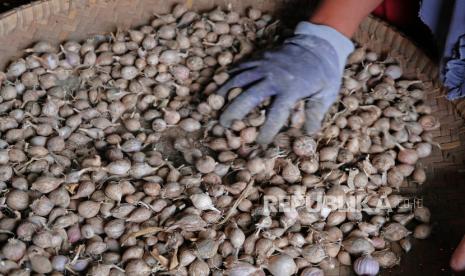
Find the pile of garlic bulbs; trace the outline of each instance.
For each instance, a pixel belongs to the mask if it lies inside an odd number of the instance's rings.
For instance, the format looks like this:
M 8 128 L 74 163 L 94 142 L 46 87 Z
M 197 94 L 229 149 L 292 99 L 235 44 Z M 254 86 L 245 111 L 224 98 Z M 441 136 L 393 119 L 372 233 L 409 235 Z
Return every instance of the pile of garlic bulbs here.
M 84 42 L 68 41 L 59 46 L 43 41 L 26 50 L 27 56 L 11 63 L 0 75 L 0 179 L 2 209 L 0 216 L 0 273 L 12 275 L 46 274 L 61 275 L 72 273 L 95 275 L 224 275 L 320 275 L 341 265 L 353 266 L 359 275 L 375 275 L 379 269 L 395 266 L 412 245 L 412 237 L 424 240 L 430 233 L 430 211 L 425 207 L 412 208 L 403 204 L 407 198 L 399 193 L 400 186 L 412 182 L 421 184 L 426 181 L 425 171 L 417 162 L 432 152 L 432 131 L 440 126 L 425 103 L 422 82 L 402 79 L 402 70 L 395 62 L 359 47 L 349 59 L 339 99 L 327 114 L 322 131 L 311 137 L 302 132 L 304 102 L 297 103 L 288 124 L 268 147 L 257 145 L 254 140 L 266 117 L 267 101 L 241 121 L 235 121 L 229 130 L 218 124 L 218 116 L 228 103 L 243 91 L 239 88 L 231 90 L 226 99 L 214 93 L 229 78 L 228 67 L 250 55 L 254 50 L 272 46 L 279 40 L 279 23 L 257 9 L 249 9 L 245 16 L 219 9 L 199 14 L 178 4 L 170 14 L 159 15 L 149 25 L 105 36 L 96 36 Z

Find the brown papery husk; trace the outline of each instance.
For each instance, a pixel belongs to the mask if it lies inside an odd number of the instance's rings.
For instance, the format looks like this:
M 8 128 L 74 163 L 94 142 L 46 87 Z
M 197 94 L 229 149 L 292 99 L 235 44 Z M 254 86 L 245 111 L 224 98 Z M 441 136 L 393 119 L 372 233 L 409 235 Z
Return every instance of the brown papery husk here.
M 419 157 L 417 151 L 412 149 L 401 149 L 398 154 L 397 158 L 400 162 L 411 165 L 415 165 L 415 164 L 418 160 Z
M 289 276 L 295 274 L 297 271 L 297 267 L 294 261 L 290 256 L 285 254 L 280 254 L 282 255 L 276 255 L 269 258 L 266 265 L 267 270 L 273 275 L 277 276 L 280 275 L 285 276 Z
M 414 215 L 415 219 L 421 222 L 425 223 L 429 223 L 429 222 L 431 218 L 431 214 L 430 210 L 426 207 L 422 206 L 424 207 L 419 207 L 414 210 Z
M 36 190 L 42 193 L 48 193 L 56 189 L 60 184 L 64 182 L 65 181 L 61 178 L 50 177 L 42 176 L 43 177 L 39 177 L 36 181 L 32 183 L 31 189 Z
M 395 167 L 387 172 L 387 182 L 391 187 L 398 188 L 401 186 L 404 180 L 404 176 L 402 172 L 396 167 Z
M 196 259 L 194 262 L 189 265 L 189 274 L 194 275 L 202 276 L 206 276 L 209 275 L 210 271 L 210 270 L 207 263 L 204 261 L 200 259 Z
M 352 261 L 349 253 L 345 251 L 340 251 L 337 256 L 338 261 L 343 265 L 350 266 L 352 263 Z
M 425 158 L 429 156 L 432 152 L 432 146 L 430 143 L 422 142 L 417 144 L 416 143 L 415 148 L 416 150 L 419 158 Z
M 284 179 L 288 182 L 290 183 L 294 183 L 300 180 L 301 178 L 300 171 L 298 167 L 290 162 L 287 162 L 287 163 L 283 169 L 282 173 L 281 174 Z
M 382 228 L 382 235 L 386 240 L 391 241 L 398 241 L 404 238 L 408 235 L 410 234 L 410 233 L 407 228 L 405 228 L 402 224 L 398 223 L 389 223 L 388 225 Z
M 438 119 L 431 115 L 424 115 L 420 117 L 418 121 L 422 127 L 425 131 L 430 131 L 438 129 L 440 126 Z
M 412 179 L 416 182 L 420 184 L 423 184 L 426 180 L 426 173 L 424 169 L 422 168 L 417 168 L 413 171 L 412 175 Z
M 319 152 L 320 156 L 319 158 L 320 162 L 329 161 L 335 161 L 338 155 L 339 149 L 336 147 L 325 147 L 321 149 L 320 150 Z
M 300 166 L 300 170 L 308 174 L 312 174 L 316 172 L 317 171 L 319 166 L 318 164 L 318 160 L 314 158 L 310 159 L 301 161 Z
M 7 243 L 3 245 L 2 252 L 3 256 L 7 259 L 14 261 L 18 261 L 25 255 L 26 251 L 26 244 L 23 242 L 19 240 L 13 239 L 9 239 Z
M 404 177 L 407 177 L 411 175 L 415 169 L 415 167 L 411 165 L 407 164 L 399 164 L 398 166 L 397 164 L 395 168 L 400 172 L 401 172 Z
M 302 250 L 302 255 L 305 259 L 314 264 L 321 262 L 326 256 L 326 253 L 324 249 L 321 245 L 307 245 L 309 246 L 305 246 Z
M 417 226 L 416 226 L 413 233 L 413 237 L 417 239 L 425 239 L 429 237 L 431 233 L 432 229 L 431 225 L 425 224 L 421 224 Z
M 89 218 L 93 217 L 97 215 L 100 209 L 100 203 L 89 200 L 90 201 L 85 201 L 80 203 L 78 209 L 78 214 L 84 218 Z
M 371 255 L 374 259 L 378 261 L 380 267 L 385 268 L 390 268 L 400 263 L 400 259 L 394 252 L 387 250 L 383 250 L 381 251 L 377 251 L 372 253 Z

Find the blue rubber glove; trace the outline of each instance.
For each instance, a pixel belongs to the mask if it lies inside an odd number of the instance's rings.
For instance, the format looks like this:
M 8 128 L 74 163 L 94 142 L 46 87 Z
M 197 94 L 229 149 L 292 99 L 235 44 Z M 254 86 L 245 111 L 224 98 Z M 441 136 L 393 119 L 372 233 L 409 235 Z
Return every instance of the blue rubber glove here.
M 465 36 L 459 40 L 459 44 L 457 57 L 448 61 L 446 65 L 446 72 L 444 78 L 444 85 L 449 89 L 447 97 L 450 100 L 454 100 L 465 97 Z
M 306 115 L 305 130 L 308 134 L 312 134 L 319 130 L 324 114 L 336 99 L 339 91 L 343 72 L 347 57 L 354 49 L 352 42 L 346 37 L 331 27 L 313 24 L 308 22 L 300 22 L 296 28 L 294 36 L 286 40 L 283 45 L 272 51 L 265 52 L 260 59 L 243 63 L 234 68 L 232 72 L 240 72 L 235 75 L 218 90 L 218 94 L 224 96 L 234 87 L 247 87 L 226 109 L 220 117 L 220 123 L 228 128 L 235 119 L 241 120 L 268 97 L 274 97 L 273 103 L 267 113 L 266 122 L 261 127 L 257 142 L 263 144 L 269 144 L 287 121 L 291 110 L 297 101 L 306 98 Z

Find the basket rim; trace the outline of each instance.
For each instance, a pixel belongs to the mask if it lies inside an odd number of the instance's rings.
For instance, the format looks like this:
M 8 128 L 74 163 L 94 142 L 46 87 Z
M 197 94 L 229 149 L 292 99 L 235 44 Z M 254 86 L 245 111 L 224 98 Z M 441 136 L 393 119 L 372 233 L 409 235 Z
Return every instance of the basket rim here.
M 0 23 L 5 24 L 9 24 L 16 23 L 16 25 L 11 28 L 0 28 L 0 36 L 9 34 L 15 31 L 15 28 L 18 27 L 18 20 L 6 20 L 16 15 L 24 12 L 35 7 L 43 5 L 47 5 L 48 3 L 57 2 L 61 3 L 65 2 L 69 4 L 68 7 L 71 8 L 73 2 L 78 6 L 84 4 L 81 0 L 82 3 L 76 3 L 80 0 L 33 0 L 32 2 L 18 6 L 2 13 L 0 13 Z M 407 41 L 419 51 L 421 52 L 424 57 L 429 61 L 427 63 L 436 64 L 417 44 L 396 27 L 388 24 L 387 22 L 375 16 L 370 14 L 365 18 L 361 24 L 367 23 L 372 24 L 379 24 L 390 30 L 394 32 L 403 39 Z M 95 0 L 93 1 L 87 1 L 87 6 L 96 5 L 97 2 L 107 2 L 108 0 Z M 39 15 L 39 17 L 33 19 L 38 20 L 50 16 L 50 13 L 43 13 Z M 186 4 L 189 6 L 193 5 L 194 0 L 186 0 Z M 61 4 L 60 7 L 64 7 Z M 109 0 L 112 1 L 116 0 Z
M 48 2 L 52 0 L 36 0 L 29 3 L 23 4 L 21 5 L 8 10 L 2 13 L 0 13 L 0 20 L 2 20 L 14 14 L 22 11 L 22 10 L 30 8 L 34 6 L 43 4 L 44 2 Z M 63 0 L 65 1 L 67 0 Z
M 26 12 L 39 6 L 47 5 L 49 6 L 54 3 L 60 3 L 59 7 L 59 11 L 55 10 L 38 14 L 33 14 L 34 20 L 38 20 L 49 17 L 50 15 L 71 9 L 72 7 L 87 6 L 87 8 L 100 2 L 116 1 L 118 0 L 95 0 L 91 1 L 81 0 L 34 0 L 30 3 L 21 5 L 5 12 L 0 13 L 0 36 L 6 35 L 15 32 L 17 27 L 19 27 L 21 20 L 18 20 L 18 15 Z M 427 60 L 429 64 L 437 65 L 416 43 L 395 27 L 389 24 L 385 21 L 373 15 L 370 15 L 365 18 L 361 24 L 379 25 L 393 32 L 413 47 L 415 47 L 418 52 L 421 52 L 422 58 Z M 193 5 L 194 0 L 186 0 L 186 4 L 189 6 Z M 63 3 L 67 3 L 67 5 L 63 5 Z M 360 27 L 357 32 L 360 32 Z M 4 27 L 5 23 L 7 27 Z
M 386 21 L 380 18 L 373 15 L 369 15 L 364 19 L 359 28 L 354 36 L 355 37 L 360 31 L 361 26 L 365 24 L 374 25 L 380 25 L 375 27 L 376 29 L 380 28 L 384 28 L 388 30 L 401 39 L 402 39 L 402 43 L 406 43 L 405 48 L 409 47 L 413 47 L 420 56 L 422 60 L 426 61 L 427 65 L 432 65 L 438 67 L 439 64 L 432 59 L 417 43 L 396 27 L 390 24 Z M 439 79 L 439 75 L 434 73 L 439 72 L 439 70 L 435 70 L 429 76 L 431 81 L 435 81 L 435 85 L 440 85 L 441 83 Z M 397 52 L 402 56 L 404 56 L 404 52 Z
M 424 61 L 423 69 L 429 66 L 434 69 L 424 75 L 419 72 L 419 79 L 424 79 L 430 81 L 432 81 L 433 85 L 432 89 L 436 90 L 435 94 L 439 97 L 445 97 L 447 93 L 447 88 L 443 84 L 440 78 L 440 74 L 439 63 L 434 61 L 417 43 L 396 27 L 391 25 L 384 20 L 373 15 L 369 15 L 368 17 L 364 19 L 360 26 L 364 24 L 375 25 L 379 25 L 374 28 L 380 28 L 380 26 L 389 30 L 397 37 L 401 39 L 403 43 L 406 43 L 406 47 L 414 48 L 420 57 L 418 58 Z M 460 99 L 452 100 L 446 100 L 451 105 L 453 109 L 461 118 L 465 120 L 465 98 Z M 399 56 L 406 58 L 405 53 L 400 52 Z M 359 28 L 354 36 L 354 37 L 361 31 L 359 26 Z
M 0 26 L 0 36 L 6 35 L 14 32 L 19 22 L 18 20 L 13 20 L 16 15 L 24 13 L 28 10 L 32 9 L 38 6 L 45 5 L 52 2 L 57 1 L 57 0 L 33 0 L 32 2 L 25 4 L 19 6 L 6 11 L 0 14 L 0 23 L 2 23 Z M 77 2 L 74 0 L 58 0 L 59 2 L 68 2 L 70 7 L 72 2 Z M 33 18 L 36 20 L 42 19 L 47 16 L 51 14 L 42 13 L 46 15 L 45 16 L 40 15 L 38 18 Z M 10 28 L 3 27 L 3 24 L 5 24 Z M 13 25 L 12 27 L 7 25 Z M 11 18 L 12 20 L 8 20 Z

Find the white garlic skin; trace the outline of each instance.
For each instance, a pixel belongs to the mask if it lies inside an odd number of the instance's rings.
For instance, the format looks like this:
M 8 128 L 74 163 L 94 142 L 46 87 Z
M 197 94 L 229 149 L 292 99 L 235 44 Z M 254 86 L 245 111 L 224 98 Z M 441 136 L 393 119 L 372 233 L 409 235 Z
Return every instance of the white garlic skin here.
M 285 254 L 281 254 L 283 255 L 276 255 L 269 258 L 267 268 L 270 273 L 275 276 L 289 276 L 295 274 L 297 271 L 297 267 L 293 259 L 289 256 Z
M 378 274 L 379 270 L 379 264 L 376 260 L 369 256 L 364 256 L 360 257 L 355 261 L 353 266 L 354 270 L 357 275 L 368 275 L 366 276 L 374 275 Z
M 300 276 L 325 276 L 324 271 L 316 267 L 308 267 L 301 272 Z

